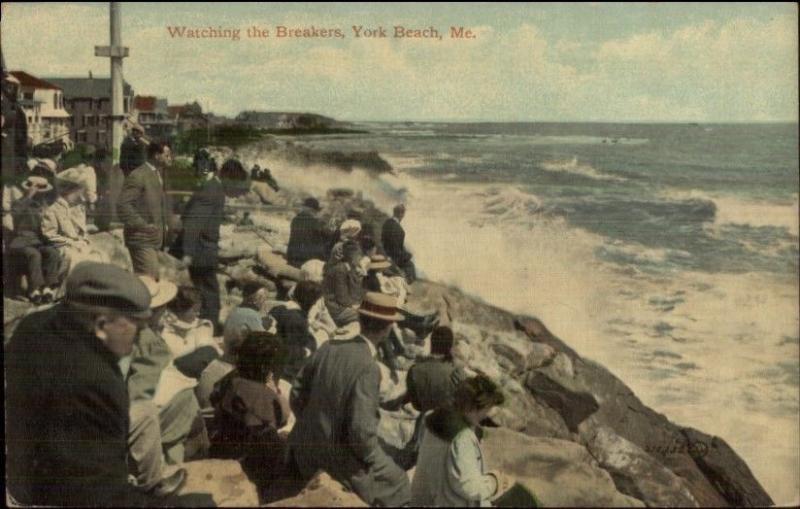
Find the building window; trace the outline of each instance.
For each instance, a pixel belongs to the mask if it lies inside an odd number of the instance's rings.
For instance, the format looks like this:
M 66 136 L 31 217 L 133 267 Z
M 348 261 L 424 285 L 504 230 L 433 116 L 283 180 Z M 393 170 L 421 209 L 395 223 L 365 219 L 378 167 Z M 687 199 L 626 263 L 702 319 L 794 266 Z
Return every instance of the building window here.
M 34 93 L 32 92 L 23 92 L 23 99 L 26 100 L 33 100 L 34 96 Z

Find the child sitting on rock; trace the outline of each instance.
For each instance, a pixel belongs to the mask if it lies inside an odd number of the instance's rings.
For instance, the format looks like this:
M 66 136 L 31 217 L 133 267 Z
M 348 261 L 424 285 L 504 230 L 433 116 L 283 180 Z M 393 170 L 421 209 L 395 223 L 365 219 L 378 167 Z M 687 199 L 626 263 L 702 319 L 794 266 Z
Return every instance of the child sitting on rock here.
M 491 506 L 491 502 L 512 487 L 514 481 L 499 472 L 490 472 L 486 469 L 479 441 L 481 430 L 479 423 L 486 417 L 492 408 L 502 404 L 505 398 L 497 385 L 483 374 L 461 381 L 456 390 L 452 408 L 438 408 L 426 418 L 422 436 L 422 441 L 413 482 L 411 506 L 487 507 Z
M 288 423 L 291 410 L 277 383 L 277 375 L 282 369 L 286 353 L 282 342 L 275 336 L 263 331 L 255 331 L 248 334 L 239 348 L 236 370 L 227 375 L 215 385 L 211 398 L 215 411 L 215 433 L 211 436 L 212 448 L 212 457 L 233 458 L 241 460 L 245 469 L 275 470 L 282 461 L 282 442 L 278 431 Z
M 195 389 L 206 368 L 212 361 L 220 357 L 222 353 L 220 348 L 213 339 L 213 324 L 208 320 L 198 318 L 201 305 L 201 294 L 196 288 L 189 286 L 180 286 L 176 298 L 168 304 L 168 310 L 163 319 L 162 337 L 169 348 L 172 358 L 162 372 L 153 402 L 159 407 L 164 405 L 176 394 L 186 389 Z
M 106 263 L 110 261 L 108 255 L 93 246 L 89 238 L 84 201 L 87 190 L 83 181 L 78 174 L 68 174 L 62 178 L 56 177 L 56 187 L 59 197 L 44 212 L 42 220 L 42 234 L 51 244 L 58 248 L 63 258 L 67 275 L 80 261 L 93 261 Z

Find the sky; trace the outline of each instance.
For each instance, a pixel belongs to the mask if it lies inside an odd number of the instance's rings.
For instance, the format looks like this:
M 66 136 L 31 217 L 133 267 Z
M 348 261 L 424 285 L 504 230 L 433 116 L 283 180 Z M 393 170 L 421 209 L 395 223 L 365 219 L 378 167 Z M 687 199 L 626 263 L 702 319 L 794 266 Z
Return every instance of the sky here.
M 332 4 L 302 3 L 122 3 L 122 43 L 130 48 L 130 57 L 124 60 L 124 76 L 138 94 L 167 97 L 172 104 L 196 100 L 216 114 L 232 116 L 243 110 L 310 111 L 344 120 L 461 121 L 752 122 L 798 122 L 798 7 L 792 3 L 584 3 L 568 4 L 474 3 Z M 70 3 L 26 4 L 3 2 L 1 39 L 7 66 L 42 77 L 109 76 L 109 60 L 94 56 L 94 45 L 108 45 L 108 3 Z M 168 27 L 240 29 L 240 38 L 171 38 Z M 275 30 L 278 25 L 295 28 L 340 28 L 345 38 L 276 38 Z M 392 39 L 394 25 L 415 28 L 436 27 L 443 39 Z M 387 38 L 355 38 L 352 26 L 387 29 Z M 450 26 L 470 27 L 477 36 L 473 39 L 454 39 L 449 37 Z M 269 28 L 269 38 L 246 38 L 247 27 Z

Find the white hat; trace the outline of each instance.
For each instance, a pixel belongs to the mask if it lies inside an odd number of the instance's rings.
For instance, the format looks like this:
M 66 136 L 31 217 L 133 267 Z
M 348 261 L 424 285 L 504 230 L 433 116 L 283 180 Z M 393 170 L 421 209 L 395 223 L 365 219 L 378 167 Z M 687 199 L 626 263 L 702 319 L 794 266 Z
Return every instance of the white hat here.
M 362 228 L 361 223 L 357 220 L 353 219 L 349 219 L 344 221 L 340 227 L 342 238 L 347 239 L 354 237 L 360 232 Z
M 35 187 L 40 192 L 47 192 L 53 189 L 52 185 L 48 182 L 46 178 L 39 176 L 29 176 L 22 182 L 21 186 L 26 190 Z
M 150 308 L 152 309 L 160 307 L 168 303 L 174 299 L 178 291 L 177 287 L 173 282 L 166 280 L 161 280 L 157 281 L 151 277 L 146 275 L 138 275 L 139 278 L 147 288 L 151 297 L 151 301 Z

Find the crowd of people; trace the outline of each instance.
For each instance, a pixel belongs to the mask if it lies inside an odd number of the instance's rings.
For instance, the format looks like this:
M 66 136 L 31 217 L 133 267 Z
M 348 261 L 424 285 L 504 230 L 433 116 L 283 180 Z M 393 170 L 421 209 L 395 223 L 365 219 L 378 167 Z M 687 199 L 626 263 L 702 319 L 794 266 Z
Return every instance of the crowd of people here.
M 166 183 L 172 156 L 169 144 L 143 141 L 137 128 L 128 139 L 121 162 L 126 175 L 117 206 L 132 272 L 111 264 L 107 254 L 93 244 L 86 212 L 98 194 L 85 164 L 62 170 L 53 161 L 35 160 L 19 179 L 4 183 L 3 248 L 27 279 L 27 298 L 37 306 L 22 319 L 5 346 L 7 484 L 11 500 L 24 505 L 153 506 L 174 503 L 188 476 L 184 464 L 191 438 L 207 436 L 205 455 L 239 460 L 265 490 L 287 478 L 306 480 L 323 469 L 372 506 L 485 506 L 509 488 L 509 478 L 486 469 L 480 450 L 480 423 L 504 398 L 498 386 L 483 374 L 471 375 L 453 359 L 455 338 L 446 313 L 414 314 L 407 307 L 416 273 L 402 225 L 406 207 L 398 205 L 380 229 L 380 243 L 354 213 L 333 230 L 320 218 L 321 202 L 309 197 L 291 223 L 286 257 L 267 247 L 259 249 L 259 259 L 273 276 L 277 290 L 253 282 L 241 288 L 242 302 L 221 320 L 218 271 L 220 231 L 226 200 L 246 193 L 254 176 L 274 182 L 268 170 L 251 174 L 234 158 L 218 167 L 211 157 L 196 166 L 197 186 L 177 223 L 171 215 Z M 406 459 L 391 456 L 378 439 L 379 408 L 395 412 L 403 408 L 420 413 Z M 179 285 L 161 275 L 159 258 L 167 247 L 187 268 L 192 285 Z M 382 362 L 397 384 L 401 357 L 408 368 L 405 393 L 391 401 L 381 401 Z M 405 471 L 418 465 L 412 482 Z

